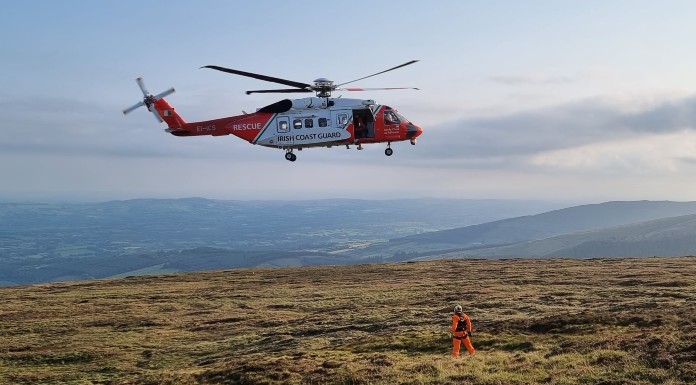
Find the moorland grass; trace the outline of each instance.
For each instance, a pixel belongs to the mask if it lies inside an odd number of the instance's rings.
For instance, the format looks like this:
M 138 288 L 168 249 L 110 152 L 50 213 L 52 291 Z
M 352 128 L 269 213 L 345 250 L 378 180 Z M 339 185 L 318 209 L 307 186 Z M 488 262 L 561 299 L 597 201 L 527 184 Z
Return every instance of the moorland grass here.
M 0 288 L 0 384 L 409 384 L 695 384 L 696 378 L 696 257 L 681 258 L 505 260 L 453 260 L 395 264 L 237 270 Z M 454 360 L 449 357 L 452 342 L 447 335 L 453 304 L 461 303 L 474 322 L 473 342 L 478 354 Z

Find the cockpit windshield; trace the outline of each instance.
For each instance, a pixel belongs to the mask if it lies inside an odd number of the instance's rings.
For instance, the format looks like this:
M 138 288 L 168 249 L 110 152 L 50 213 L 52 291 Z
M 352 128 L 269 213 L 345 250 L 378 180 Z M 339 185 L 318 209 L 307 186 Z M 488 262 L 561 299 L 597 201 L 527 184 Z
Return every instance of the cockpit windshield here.
M 396 111 L 396 110 L 389 109 L 384 111 L 384 118 L 385 124 L 390 125 L 397 125 L 403 123 L 408 123 L 410 122 Z
M 406 123 L 410 123 L 408 119 L 406 119 L 403 115 L 399 114 L 396 110 L 393 110 L 393 111 L 397 117 L 398 117 L 401 122 Z

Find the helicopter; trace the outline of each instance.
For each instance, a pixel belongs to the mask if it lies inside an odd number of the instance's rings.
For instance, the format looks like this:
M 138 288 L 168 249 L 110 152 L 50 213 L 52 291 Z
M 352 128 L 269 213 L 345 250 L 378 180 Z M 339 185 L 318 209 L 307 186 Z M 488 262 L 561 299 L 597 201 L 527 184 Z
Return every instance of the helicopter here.
M 169 126 L 165 131 L 173 135 L 182 137 L 206 135 L 216 136 L 233 135 L 253 144 L 285 150 L 285 160 L 295 162 L 297 157 L 294 151 L 313 147 L 354 146 L 361 151 L 364 144 L 386 143 L 385 155 L 390 156 L 394 153 L 390 143 L 408 140 L 414 146 L 423 129 L 410 122 L 394 108 L 379 104 L 370 99 L 331 98 L 332 91 L 361 91 L 419 89 L 412 87 L 367 88 L 340 88 L 345 85 L 416 63 L 417 59 L 371 75 L 336 85 L 328 78 L 318 78 L 311 84 L 299 82 L 212 65 L 200 67 L 288 86 L 294 88 L 256 90 L 246 91 L 247 95 L 254 93 L 315 93 L 315 96 L 296 99 L 284 99 L 258 109 L 253 113 L 244 113 L 240 115 L 198 122 L 186 122 L 164 98 L 176 91 L 172 88 L 153 96 L 147 89 L 141 76 L 135 80 L 144 96 L 143 100 L 123 110 L 124 115 L 144 106 L 151 112 L 159 123 L 164 122 Z

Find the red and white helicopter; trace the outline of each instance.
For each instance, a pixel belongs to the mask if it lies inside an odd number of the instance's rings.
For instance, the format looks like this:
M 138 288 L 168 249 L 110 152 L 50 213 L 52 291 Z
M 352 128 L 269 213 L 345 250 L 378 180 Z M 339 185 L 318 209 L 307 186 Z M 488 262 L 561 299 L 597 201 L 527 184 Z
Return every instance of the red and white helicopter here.
M 315 92 L 317 96 L 298 99 L 285 99 L 261 108 L 252 113 L 205 121 L 187 123 L 164 98 L 174 92 L 174 87 L 157 95 L 149 94 L 141 77 L 135 79 L 144 96 L 144 100 L 122 111 L 125 115 L 144 105 L 159 122 L 166 122 L 168 127 L 165 131 L 177 136 L 191 136 L 206 135 L 219 136 L 232 134 L 253 144 L 285 150 L 285 158 L 293 163 L 297 158 L 293 151 L 311 147 L 330 147 L 344 144 L 347 148 L 354 144 L 361 151 L 363 143 L 387 143 L 386 156 L 393 155 L 390 143 L 409 140 L 412 145 L 416 145 L 416 138 L 421 135 L 422 129 L 409 121 L 391 107 L 378 104 L 372 99 L 331 98 L 331 91 L 364 91 L 406 89 L 411 87 L 373 88 L 338 88 L 345 85 L 403 67 L 418 62 L 413 60 L 398 66 L 348 82 L 334 85 L 333 81 L 323 78 L 315 79 L 314 85 L 211 65 L 202 67 L 289 86 L 295 88 L 283 89 L 246 91 L 246 93 L 306 93 Z

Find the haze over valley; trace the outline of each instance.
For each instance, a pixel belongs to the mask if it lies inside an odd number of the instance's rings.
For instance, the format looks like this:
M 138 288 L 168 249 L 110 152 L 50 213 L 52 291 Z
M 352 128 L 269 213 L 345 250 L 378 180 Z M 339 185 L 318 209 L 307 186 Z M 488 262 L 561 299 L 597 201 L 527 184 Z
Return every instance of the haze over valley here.
M 232 201 L 190 198 L 186 199 L 149 199 L 80 204 L 0 203 L 0 284 L 9 285 L 247 267 L 269 267 L 350 264 L 449 258 L 507 258 L 570 257 L 574 258 L 669 255 L 689 255 L 696 249 L 696 202 L 610 202 L 562 208 L 560 203 L 532 201 L 432 199 L 382 200 Z

